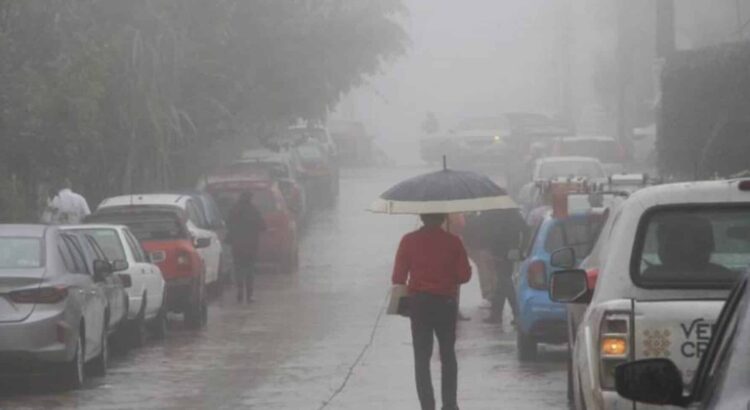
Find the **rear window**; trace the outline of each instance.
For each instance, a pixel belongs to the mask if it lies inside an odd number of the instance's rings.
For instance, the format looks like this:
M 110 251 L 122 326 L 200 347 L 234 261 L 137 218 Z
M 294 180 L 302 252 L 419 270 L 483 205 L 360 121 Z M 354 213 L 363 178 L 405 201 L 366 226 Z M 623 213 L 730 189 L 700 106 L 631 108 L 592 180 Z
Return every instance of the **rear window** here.
M 290 171 L 287 165 L 280 162 L 259 161 L 257 162 L 248 162 L 234 163 L 222 170 L 222 172 L 232 174 L 248 175 L 257 176 L 261 178 L 269 178 L 273 179 L 278 178 L 289 178 Z
M 28 269 L 41 268 L 43 264 L 42 246 L 40 238 L 10 237 L 0 237 L 0 270 L 15 269 Z
M 649 213 L 644 218 L 640 226 L 631 268 L 635 283 L 646 286 L 681 287 L 729 287 L 750 265 L 750 207 L 726 208 L 712 206 L 708 207 L 675 208 L 663 209 Z
M 556 161 L 543 163 L 540 168 L 540 174 L 538 178 L 546 180 L 561 177 L 568 177 L 572 176 L 577 177 L 583 177 L 591 179 L 600 179 L 606 177 L 599 163 L 592 161 Z
M 86 219 L 89 222 L 112 223 L 129 227 L 134 236 L 140 241 L 187 239 L 188 235 L 183 225 L 179 220 L 177 215 L 165 212 L 146 212 L 130 213 L 124 212 L 122 213 L 110 213 L 94 215 Z
M 596 158 L 605 163 L 620 162 L 619 153 L 620 151 L 616 142 L 607 140 L 602 141 L 594 140 L 575 140 L 573 141 L 564 141 L 561 145 L 561 149 L 559 155 L 564 156 L 580 156 Z
M 237 202 L 244 191 L 236 190 L 230 190 L 226 191 L 212 191 L 213 196 L 225 220 L 228 220 L 230 214 L 232 209 Z M 252 190 L 253 196 L 253 202 L 258 209 L 263 215 L 277 210 L 277 205 L 272 191 L 265 189 L 259 189 L 257 190 Z
M 121 260 L 127 260 L 124 253 L 123 245 L 117 232 L 113 229 L 84 229 L 75 231 L 88 235 L 97 243 L 104 253 L 108 260 L 112 261 Z
M 301 145 L 297 147 L 297 151 L 303 163 L 318 163 L 324 161 L 324 156 L 322 151 L 318 147 L 311 145 Z
M 575 249 L 576 259 L 581 260 L 587 256 L 591 251 L 595 243 L 601 228 L 602 222 L 602 217 L 592 217 L 590 218 L 582 218 L 568 219 L 556 222 L 547 236 L 545 243 L 545 250 L 550 253 L 560 249 L 569 247 Z

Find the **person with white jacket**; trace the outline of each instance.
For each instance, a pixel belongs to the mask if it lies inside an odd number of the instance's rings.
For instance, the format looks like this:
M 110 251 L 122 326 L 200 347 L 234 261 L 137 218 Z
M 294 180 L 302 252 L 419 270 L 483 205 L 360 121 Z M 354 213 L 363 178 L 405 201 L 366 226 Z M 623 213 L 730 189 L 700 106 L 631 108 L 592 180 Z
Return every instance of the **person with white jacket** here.
M 61 188 L 57 193 L 49 202 L 42 216 L 42 222 L 49 224 L 80 224 L 86 216 L 91 213 L 90 209 L 86 200 L 83 196 L 72 191 L 72 184 L 70 180 L 66 178 L 63 183 Z

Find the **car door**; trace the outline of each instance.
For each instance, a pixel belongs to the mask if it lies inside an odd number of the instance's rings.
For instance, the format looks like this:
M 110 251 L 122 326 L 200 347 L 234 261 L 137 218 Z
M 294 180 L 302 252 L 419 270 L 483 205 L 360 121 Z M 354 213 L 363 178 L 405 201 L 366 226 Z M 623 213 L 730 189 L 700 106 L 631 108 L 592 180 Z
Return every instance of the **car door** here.
M 133 267 L 133 274 L 141 277 L 145 285 L 146 295 L 147 296 L 145 318 L 149 319 L 155 316 L 161 308 L 163 302 L 164 284 L 164 280 L 158 267 L 148 261 L 147 257 L 140 244 L 128 229 L 123 229 L 122 233 L 126 244 L 134 260 Z
M 215 283 L 218 279 L 221 250 L 222 246 L 216 233 L 205 228 L 197 206 L 194 204 L 191 198 L 186 205 L 186 209 L 188 216 L 190 229 L 193 233 L 195 239 L 206 238 L 210 238 L 210 243 L 208 247 L 197 249 L 203 259 L 206 269 L 206 284 Z
M 108 302 L 103 288 L 93 280 L 93 273 L 89 268 L 80 245 L 74 236 L 66 234 L 61 234 L 58 249 L 69 272 L 78 275 L 86 275 L 85 279 L 81 280 L 84 305 L 83 312 L 85 324 L 85 334 L 86 360 L 96 355 L 101 348 L 101 335 L 105 328 L 104 317 Z
M 109 321 L 107 329 L 109 333 L 117 329 L 117 328 L 127 316 L 129 299 L 122 282 L 118 276 L 113 274 L 108 274 L 101 283 L 104 288 L 109 304 L 110 310 Z M 90 266 L 93 266 L 93 260 L 108 260 L 106 255 L 93 237 L 89 235 L 84 235 L 82 239 L 86 241 L 84 246 L 88 246 L 93 259 Z

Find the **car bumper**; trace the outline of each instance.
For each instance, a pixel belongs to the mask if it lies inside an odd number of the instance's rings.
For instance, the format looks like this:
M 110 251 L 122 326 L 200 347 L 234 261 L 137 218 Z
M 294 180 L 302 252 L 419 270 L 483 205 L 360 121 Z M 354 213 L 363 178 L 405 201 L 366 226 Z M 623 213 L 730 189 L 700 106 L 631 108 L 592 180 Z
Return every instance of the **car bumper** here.
M 167 299 L 166 304 L 169 311 L 176 312 L 183 312 L 194 304 L 198 298 L 199 287 L 198 278 L 179 278 L 165 281 Z
M 521 329 L 524 333 L 534 336 L 541 341 L 548 343 L 561 344 L 567 342 L 567 310 L 565 305 L 550 301 L 546 294 L 539 293 L 520 298 L 518 323 Z
M 55 312 L 42 310 L 41 312 L 34 312 L 29 318 L 22 322 L 0 324 L 0 375 L 16 374 L 22 371 L 34 371 L 40 364 L 61 363 L 72 360 L 75 348 L 74 342 L 77 337 L 77 326 L 72 326 L 64 311 Z

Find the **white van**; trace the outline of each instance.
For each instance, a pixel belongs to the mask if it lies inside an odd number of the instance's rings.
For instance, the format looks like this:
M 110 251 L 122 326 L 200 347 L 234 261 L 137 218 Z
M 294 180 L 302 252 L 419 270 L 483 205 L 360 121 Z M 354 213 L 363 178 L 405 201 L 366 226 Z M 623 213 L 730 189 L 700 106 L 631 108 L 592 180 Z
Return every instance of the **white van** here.
M 708 346 L 713 324 L 733 284 L 750 264 L 750 180 L 733 180 L 671 184 L 647 188 L 634 193 L 614 212 L 612 224 L 600 235 L 607 235 L 611 242 L 602 258 L 598 280 L 593 292 L 587 287 L 586 272 L 581 270 L 563 270 L 553 273 L 550 290 L 553 300 L 570 303 L 590 303 L 578 328 L 572 351 L 573 395 L 577 409 L 647 409 L 653 407 L 621 398 L 614 390 L 614 368 L 631 360 L 665 357 L 675 362 L 681 371 L 686 385 L 691 381 L 699 359 Z M 551 259 L 556 266 L 564 266 L 573 250 L 561 249 Z

